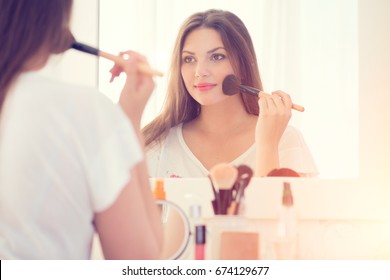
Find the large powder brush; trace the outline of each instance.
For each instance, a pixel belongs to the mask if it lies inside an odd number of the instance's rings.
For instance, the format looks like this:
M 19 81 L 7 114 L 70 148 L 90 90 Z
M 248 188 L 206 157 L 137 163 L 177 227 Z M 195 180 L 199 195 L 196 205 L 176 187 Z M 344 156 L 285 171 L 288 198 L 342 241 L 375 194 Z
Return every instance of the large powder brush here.
M 242 85 L 240 79 L 234 75 L 229 75 L 227 76 L 226 76 L 223 82 L 222 87 L 223 93 L 226 95 L 234 95 L 240 92 L 243 93 L 250 94 L 256 96 L 268 96 L 270 95 L 258 89 L 250 86 L 244 85 Z M 301 106 L 296 104 L 292 104 L 292 109 L 302 112 L 306 109 L 305 108 Z
M 215 214 L 227 214 L 227 210 L 232 202 L 232 187 L 233 187 L 238 175 L 238 171 L 236 167 L 233 166 L 228 163 L 219 163 L 212 167 L 210 170 L 209 176 L 212 181 L 213 186 L 217 188 L 217 191 L 215 191 L 216 199 L 215 205 L 217 210 Z

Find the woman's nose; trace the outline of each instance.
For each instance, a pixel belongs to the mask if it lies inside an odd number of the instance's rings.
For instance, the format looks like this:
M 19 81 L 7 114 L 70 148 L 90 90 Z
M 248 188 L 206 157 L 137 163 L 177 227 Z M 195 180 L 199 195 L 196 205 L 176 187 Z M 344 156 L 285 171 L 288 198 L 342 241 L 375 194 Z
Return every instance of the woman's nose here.
M 200 78 L 200 77 L 204 77 L 209 75 L 209 73 L 205 64 L 203 63 L 198 63 L 196 69 L 195 73 L 195 77 Z

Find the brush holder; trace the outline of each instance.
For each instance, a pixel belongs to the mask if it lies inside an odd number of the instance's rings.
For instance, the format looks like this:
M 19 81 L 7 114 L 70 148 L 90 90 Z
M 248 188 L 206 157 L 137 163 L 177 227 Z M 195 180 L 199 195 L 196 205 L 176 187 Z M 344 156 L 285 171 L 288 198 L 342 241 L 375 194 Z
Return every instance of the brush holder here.
M 233 215 L 216 215 L 206 221 L 207 225 L 208 233 L 207 249 L 206 254 L 207 259 L 218 260 L 227 260 L 231 259 L 240 260 L 252 260 L 261 258 L 260 237 L 260 224 L 258 220 L 245 218 L 247 217 Z

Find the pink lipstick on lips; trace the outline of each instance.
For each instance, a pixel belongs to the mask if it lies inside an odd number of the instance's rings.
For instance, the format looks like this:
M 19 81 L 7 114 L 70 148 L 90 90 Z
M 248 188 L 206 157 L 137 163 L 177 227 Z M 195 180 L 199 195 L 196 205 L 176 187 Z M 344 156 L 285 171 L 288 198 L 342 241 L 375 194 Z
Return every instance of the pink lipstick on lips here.
M 193 86 L 200 91 L 207 91 L 213 89 L 216 85 L 217 84 L 207 83 L 199 83 Z

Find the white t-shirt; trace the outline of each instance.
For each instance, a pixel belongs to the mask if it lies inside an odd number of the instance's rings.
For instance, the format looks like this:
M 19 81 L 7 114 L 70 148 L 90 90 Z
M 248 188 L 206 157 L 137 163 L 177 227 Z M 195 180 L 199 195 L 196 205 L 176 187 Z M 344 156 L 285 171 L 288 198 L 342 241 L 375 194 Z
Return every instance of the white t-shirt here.
M 6 100 L 0 120 L 0 259 L 90 259 L 91 247 L 94 231 L 93 221 L 94 213 L 102 211 L 112 205 L 130 178 L 130 169 L 143 158 L 142 151 L 130 122 L 120 108 L 94 89 L 75 86 L 49 80 L 33 73 L 21 74 Z
M 196 157 L 191 151 L 185 142 L 182 132 L 182 123 L 172 128 L 171 128 L 166 138 L 160 143 L 146 151 L 149 174 L 152 177 L 203 177 L 208 176 L 209 172 Z M 280 167 L 290 168 L 300 173 L 304 173 L 311 177 L 319 174 L 312 156 L 300 132 L 292 126 L 288 126 L 285 131 L 281 139 L 279 146 L 279 157 Z M 254 169 L 256 160 L 255 143 L 250 148 L 230 163 L 236 166 L 244 164 Z

